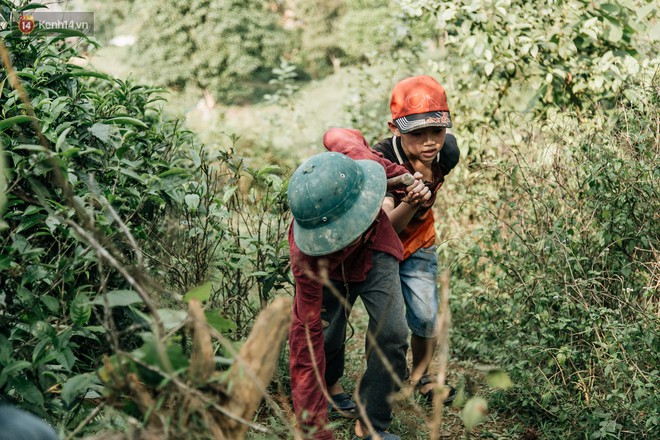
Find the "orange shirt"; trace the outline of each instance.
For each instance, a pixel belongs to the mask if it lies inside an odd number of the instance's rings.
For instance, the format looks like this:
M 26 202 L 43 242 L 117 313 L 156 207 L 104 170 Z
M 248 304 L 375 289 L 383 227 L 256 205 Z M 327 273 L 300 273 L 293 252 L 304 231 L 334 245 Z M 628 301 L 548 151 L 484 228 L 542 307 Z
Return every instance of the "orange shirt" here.
M 403 258 L 406 259 L 418 249 L 428 247 L 434 244 L 436 239 L 436 233 L 434 223 L 433 209 L 428 209 L 421 215 L 412 219 L 407 225 L 399 234 L 404 250 Z

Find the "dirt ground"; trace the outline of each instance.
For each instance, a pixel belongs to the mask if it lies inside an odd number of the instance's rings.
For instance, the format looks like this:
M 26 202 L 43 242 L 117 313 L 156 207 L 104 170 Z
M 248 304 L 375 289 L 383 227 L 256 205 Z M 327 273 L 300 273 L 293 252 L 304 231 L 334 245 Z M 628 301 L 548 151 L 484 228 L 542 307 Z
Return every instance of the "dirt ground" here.
M 488 410 L 484 421 L 469 431 L 465 427 L 461 417 L 462 409 L 467 399 L 474 396 L 480 396 L 487 401 L 494 391 L 488 388 L 483 367 L 475 364 L 469 360 L 462 360 L 451 358 L 448 365 L 447 383 L 458 390 L 457 398 L 453 403 L 442 409 L 439 434 L 435 439 L 491 439 L 514 440 L 536 440 L 541 438 L 534 429 L 522 426 L 510 416 Z M 400 398 L 394 405 L 394 418 L 390 431 L 405 440 L 427 440 L 431 438 L 431 429 L 435 416 L 433 408 L 415 398 L 412 385 L 408 382 L 404 386 Z M 356 382 L 364 371 L 364 338 L 367 321 L 367 313 L 358 299 L 351 314 L 350 322 L 353 327 L 348 332 L 345 373 L 342 383 L 346 392 L 353 394 Z M 289 393 L 285 386 L 271 395 L 281 412 L 278 416 L 264 406 L 257 417 L 259 423 L 272 429 L 275 418 L 293 420 Z M 354 421 L 341 419 L 332 422 L 336 440 L 352 440 L 354 436 Z M 291 438 L 287 426 L 279 426 L 280 433 L 268 435 L 257 435 L 253 432 L 246 437 L 251 440 L 262 440 L 274 438 Z M 431 375 L 436 375 L 439 369 L 437 352 L 430 369 Z M 282 368 L 286 368 L 287 359 L 282 359 Z M 410 353 L 408 353 L 408 364 L 411 365 Z
M 447 370 L 447 383 L 459 390 L 456 401 L 442 410 L 438 439 L 473 439 L 477 438 L 534 440 L 540 438 L 532 429 L 523 427 L 509 417 L 489 411 L 484 421 L 470 431 L 466 429 L 461 418 L 462 408 L 466 400 L 473 396 L 480 396 L 487 400 L 492 391 L 487 387 L 483 368 L 468 361 L 450 359 Z M 411 383 L 406 383 L 402 394 L 414 395 L 396 402 L 394 409 L 394 420 L 390 431 L 398 435 L 404 440 L 429 440 L 435 414 L 433 408 L 415 398 Z M 364 367 L 364 332 L 367 320 L 366 312 L 358 300 L 350 316 L 354 332 L 347 345 L 346 375 L 342 382 L 347 392 L 353 392 L 354 386 Z M 337 439 L 353 439 L 353 421 L 343 421 L 336 427 Z M 437 352 L 429 371 L 433 376 L 439 371 Z M 411 363 L 409 350 L 408 357 L 409 367 Z

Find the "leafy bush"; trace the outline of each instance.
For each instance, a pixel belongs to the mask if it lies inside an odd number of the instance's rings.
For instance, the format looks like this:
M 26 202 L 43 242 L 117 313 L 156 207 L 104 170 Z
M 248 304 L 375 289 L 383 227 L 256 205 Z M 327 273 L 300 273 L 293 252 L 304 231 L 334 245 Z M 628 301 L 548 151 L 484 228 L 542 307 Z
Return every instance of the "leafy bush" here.
M 612 115 L 586 120 L 569 114 L 557 115 L 545 127 L 530 130 L 530 140 L 501 150 L 501 158 L 480 168 L 462 203 L 454 200 L 446 209 L 469 224 L 478 219 L 478 226 L 467 230 L 461 246 L 445 246 L 444 258 L 455 258 L 452 264 L 457 277 L 454 305 L 456 350 L 460 355 L 485 360 L 508 368 L 517 387 L 496 399 L 498 408 L 506 408 L 549 437 L 588 438 L 656 438 L 660 432 L 658 388 L 660 373 L 658 318 L 659 304 L 658 252 L 660 241 L 657 225 L 660 208 L 660 146 L 656 135 L 660 84 L 656 75 L 651 81 L 628 84 L 626 90 L 635 91 L 635 101 L 620 95 L 619 110 Z
M 643 0 L 617 1 L 600 4 L 587 0 L 551 2 L 516 0 L 464 0 L 453 2 L 409 0 L 397 0 L 398 4 L 413 21 L 434 24 L 441 37 L 435 54 L 420 68 L 437 72 L 438 79 L 446 86 L 457 126 L 469 154 L 493 157 L 497 152 L 492 148 L 506 132 L 497 128 L 508 129 L 507 118 L 511 111 L 542 115 L 552 107 L 563 109 L 574 108 L 586 115 L 598 106 L 612 108 L 628 79 L 634 78 L 640 69 L 655 52 L 650 35 L 654 20 L 660 12 L 656 2 Z
M 271 68 L 275 67 L 289 45 L 289 35 L 279 24 L 280 18 L 277 13 L 268 9 L 262 1 L 215 0 L 204 2 L 192 2 L 184 0 L 171 2 L 154 1 L 142 10 L 148 13 L 141 26 L 136 47 L 135 62 L 147 76 L 159 84 L 184 90 L 189 85 L 206 91 L 225 102 L 230 102 L 253 93 L 255 75 L 268 75 Z
M 123 81 L 69 64 L 79 42 L 90 43 L 76 32 L 38 30 L 24 37 L 12 22 L 3 34 L 3 70 L 0 76 L 1 115 L 0 140 L 6 163 L 6 205 L 3 218 L 7 225 L 0 240 L 0 393 L 3 399 L 41 414 L 64 431 L 72 429 L 92 411 L 103 389 L 94 372 L 99 367 L 102 354 L 145 347 L 143 340 L 158 340 L 171 322 L 177 322 L 178 311 L 166 307 L 182 308 L 182 295 L 203 281 L 215 295 L 208 305 L 209 322 L 222 332 L 237 330 L 236 336 L 244 335 L 256 314 L 288 280 L 286 272 L 286 223 L 285 186 L 274 168 L 251 169 L 230 152 L 216 152 L 198 145 L 192 133 L 182 129 L 178 120 L 166 120 L 157 106 L 160 90 Z M 0 5 L 3 17 L 9 17 L 15 5 L 2 1 Z M 7 74 L 15 68 L 16 80 Z

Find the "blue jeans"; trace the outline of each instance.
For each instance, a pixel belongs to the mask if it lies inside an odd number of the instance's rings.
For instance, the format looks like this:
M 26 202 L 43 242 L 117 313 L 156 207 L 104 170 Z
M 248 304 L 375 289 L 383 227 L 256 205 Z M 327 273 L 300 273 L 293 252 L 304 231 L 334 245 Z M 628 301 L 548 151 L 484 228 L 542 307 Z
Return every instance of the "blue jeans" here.
M 344 373 L 346 327 L 351 308 L 359 295 L 369 316 L 368 331 L 373 337 L 374 342 L 398 379 L 402 380 L 405 374 L 408 331 L 404 316 L 404 303 L 400 288 L 398 272 L 398 261 L 391 255 L 380 252 L 373 252 L 373 267 L 363 282 L 346 284 L 333 280 L 333 285 L 339 293 L 340 297 L 324 287 L 323 306 L 321 316 L 324 323 L 324 347 L 326 359 L 326 367 L 325 378 L 326 384 L 335 384 Z M 365 406 L 366 412 L 370 421 L 376 429 L 387 430 L 392 420 L 392 406 L 388 397 L 399 389 L 396 382 L 389 372 L 379 353 L 366 337 L 366 369 L 360 382 L 359 391 L 360 400 Z
M 436 336 L 435 328 L 438 310 L 438 296 L 437 285 L 438 265 L 435 245 L 426 248 L 421 248 L 400 263 L 399 270 L 402 291 L 406 307 L 406 318 L 409 328 L 414 335 L 425 338 L 431 338 Z

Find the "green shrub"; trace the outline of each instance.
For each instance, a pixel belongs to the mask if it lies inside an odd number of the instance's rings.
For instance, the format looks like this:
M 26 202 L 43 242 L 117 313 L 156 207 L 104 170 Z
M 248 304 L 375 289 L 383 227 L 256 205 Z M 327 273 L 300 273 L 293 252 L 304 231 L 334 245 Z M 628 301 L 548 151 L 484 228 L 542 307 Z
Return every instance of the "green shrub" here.
M 137 349 L 180 323 L 181 296 L 203 282 L 214 295 L 208 304 L 211 325 L 221 332 L 235 331 L 237 338 L 246 333 L 255 315 L 288 280 L 287 268 L 285 184 L 272 167 L 252 169 L 231 152 L 216 152 L 199 145 L 192 133 L 181 128 L 180 121 L 165 119 L 157 105 L 161 91 L 80 68 L 67 62 L 78 54 L 76 46 L 90 43 L 79 34 L 66 31 L 45 32 L 39 29 L 24 37 L 13 22 L 3 33 L 3 42 L 28 101 L 24 101 L 17 83 L 7 75 L 9 64 L 0 74 L 0 141 L 6 164 L 6 199 L 3 220 L 7 224 L 0 239 L 0 392 L 2 399 L 40 414 L 63 431 L 74 429 L 98 403 L 103 389 L 94 372 L 100 366 L 101 356 L 117 351 Z M 12 2 L 0 2 L 5 17 L 15 10 Z
M 651 37 L 654 23 L 660 11 L 656 2 L 644 0 L 625 0 L 600 3 L 587 0 L 573 0 L 558 2 L 515 0 L 464 0 L 452 2 L 417 0 L 396 0 L 404 12 L 414 21 L 433 25 L 440 36 L 435 53 L 427 54 L 418 67 L 425 72 L 435 72 L 440 82 L 446 87 L 454 115 L 454 121 L 463 141 L 463 150 L 471 155 L 489 157 L 497 156 L 494 147 L 510 126 L 507 119 L 512 111 L 542 116 L 551 108 L 574 109 L 587 116 L 596 108 L 612 108 L 627 81 L 635 77 L 640 69 L 656 53 L 657 35 Z
M 498 408 L 505 408 L 550 437 L 587 438 L 656 438 L 660 432 L 658 387 L 660 383 L 658 269 L 660 193 L 660 149 L 657 134 L 659 84 L 657 76 L 648 83 L 628 83 L 627 90 L 635 91 L 635 101 L 620 96 L 618 112 L 588 121 L 566 113 L 536 131 L 529 141 L 502 149 L 500 159 L 480 168 L 463 202 L 446 208 L 454 215 L 473 217 L 479 224 L 472 230 L 467 229 L 461 246 L 449 244 L 443 249 L 443 257 L 459 257 L 452 262 L 457 280 L 453 307 L 455 350 L 462 356 L 485 360 L 508 368 L 517 387 L 496 399 Z
M 183 1 L 169 2 L 153 1 L 144 10 L 145 16 L 140 28 L 134 56 L 136 65 L 144 75 L 162 85 L 182 90 L 189 86 L 195 86 L 226 102 L 231 102 L 254 93 L 255 76 L 262 76 L 265 84 L 271 68 L 276 66 L 280 57 L 286 54 L 286 48 L 290 46 L 290 35 L 281 27 L 279 15 L 271 10 L 264 2 L 252 0 L 218 0 L 197 2 Z

